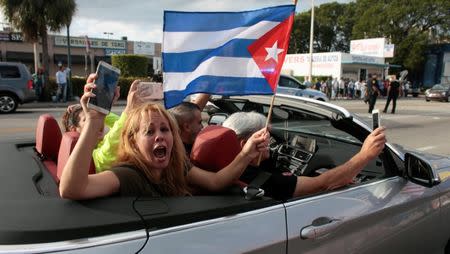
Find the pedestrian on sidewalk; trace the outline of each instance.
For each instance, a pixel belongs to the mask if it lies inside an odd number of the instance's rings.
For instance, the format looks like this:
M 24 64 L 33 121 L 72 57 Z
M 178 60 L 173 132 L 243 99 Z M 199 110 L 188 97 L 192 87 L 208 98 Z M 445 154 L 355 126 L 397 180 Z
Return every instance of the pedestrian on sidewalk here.
M 369 99 L 369 108 L 368 113 L 372 113 L 373 108 L 374 109 L 378 95 L 380 94 L 380 91 L 378 85 L 378 81 L 376 75 L 374 75 L 370 81 L 367 87 L 368 91 Z
M 387 95 L 388 97 L 383 112 L 386 113 L 389 106 L 391 99 L 393 102 L 393 104 L 391 112 L 393 114 L 395 114 L 396 104 L 397 99 L 400 93 L 400 84 L 397 79 L 393 80 L 391 77 L 389 80 L 390 81 L 387 90 Z
M 45 86 L 44 72 L 42 68 L 38 68 L 36 73 L 35 73 L 32 75 L 34 88 L 36 92 L 37 101 L 42 101 L 43 99 L 43 90 Z
M 58 64 L 59 68 L 58 72 L 56 74 L 56 82 L 58 86 L 58 88 L 56 96 L 56 102 L 63 101 L 61 102 L 66 102 L 67 100 L 67 77 L 70 71 L 70 68 L 66 68 L 60 63 Z

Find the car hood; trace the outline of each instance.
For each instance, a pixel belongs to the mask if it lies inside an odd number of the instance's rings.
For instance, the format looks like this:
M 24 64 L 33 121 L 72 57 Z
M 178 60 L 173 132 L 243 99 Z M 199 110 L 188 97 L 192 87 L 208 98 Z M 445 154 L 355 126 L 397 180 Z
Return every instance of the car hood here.
M 317 96 L 315 95 L 319 96 L 324 94 L 323 93 L 314 89 L 308 88 L 303 90 L 308 92 L 308 93 Z
M 448 90 L 440 89 L 431 89 L 430 88 L 429 93 L 438 93 L 445 92 Z

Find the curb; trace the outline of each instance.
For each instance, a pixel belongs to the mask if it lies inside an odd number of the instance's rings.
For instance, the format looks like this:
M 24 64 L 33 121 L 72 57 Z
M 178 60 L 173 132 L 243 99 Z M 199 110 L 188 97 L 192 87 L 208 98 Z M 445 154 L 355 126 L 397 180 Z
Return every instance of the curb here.
M 38 101 L 23 104 L 19 105 L 19 108 L 25 108 L 29 109 L 38 108 L 65 108 L 70 105 L 78 103 L 78 101 L 74 100 L 73 101 L 61 102 L 56 103 L 52 102 L 36 102 Z M 126 100 L 119 100 L 112 106 L 125 106 L 126 104 Z

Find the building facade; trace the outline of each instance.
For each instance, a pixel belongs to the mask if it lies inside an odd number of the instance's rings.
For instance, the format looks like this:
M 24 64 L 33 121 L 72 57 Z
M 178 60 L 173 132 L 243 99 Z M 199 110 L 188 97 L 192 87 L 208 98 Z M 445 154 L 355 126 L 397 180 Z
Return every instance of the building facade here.
M 370 76 L 375 75 L 380 78 L 384 78 L 385 71 L 388 65 L 384 63 L 384 58 L 364 55 L 357 55 L 340 52 L 329 52 L 325 53 L 314 53 L 312 56 L 313 60 L 312 65 L 312 76 L 327 76 L 339 79 L 341 78 L 357 80 L 367 80 Z M 282 71 L 283 73 L 295 76 L 309 76 L 310 54 L 288 54 L 285 59 Z
M 161 70 L 161 43 L 157 43 L 137 41 L 128 41 L 125 36 L 122 40 L 116 40 L 100 38 L 74 37 L 70 37 L 70 54 L 72 75 L 85 77 L 88 74 L 94 72 L 98 62 L 102 60 L 111 63 L 111 56 L 115 54 L 138 54 L 146 56 L 149 60 L 148 73 L 150 75 Z M 27 65 L 32 73 L 34 72 L 34 56 L 33 43 L 25 42 L 21 34 L 16 32 L 2 31 L 0 34 L 0 61 L 8 61 L 21 62 Z M 56 35 L 48 35 L 49 73 L 51 75 L 57 72 L 58 64 L 68 65 L 68 42 L 66 36 Z M 42 44 L 38 43 L 37 50 L 39 57 L 39 65 L 42 65 Z

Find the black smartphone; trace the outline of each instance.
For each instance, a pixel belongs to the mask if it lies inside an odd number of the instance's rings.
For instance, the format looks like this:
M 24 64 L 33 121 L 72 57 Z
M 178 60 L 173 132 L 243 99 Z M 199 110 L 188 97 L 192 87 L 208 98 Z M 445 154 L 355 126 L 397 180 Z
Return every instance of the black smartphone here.
M 97 67 L 97 72 L 96 70 L 97 78 L 95 81 L 96 87 L 93 92 L 97 97 L 90 98 L 88 103 L 88 107 L 105 114 L 109 113 L 111 109 L 114 97 L 115 92 L 120 74 L 120 70 L 117 68 L 103 61 L 100 61 Z
M 374 109 L 372 112 L 372 118 L 373 130 L 374 130 L 380 126 L 380 116 L 379 111 L 378 109 Z

